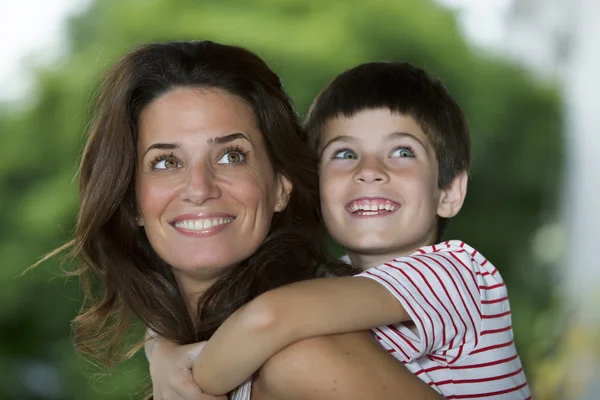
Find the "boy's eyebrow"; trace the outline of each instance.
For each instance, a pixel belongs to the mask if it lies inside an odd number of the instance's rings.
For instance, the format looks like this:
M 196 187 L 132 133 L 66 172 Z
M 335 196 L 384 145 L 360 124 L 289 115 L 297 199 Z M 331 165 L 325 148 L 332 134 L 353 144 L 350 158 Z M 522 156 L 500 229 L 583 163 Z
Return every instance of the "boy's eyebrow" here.
M 346 135 L 340 135 L 333 138 L 326 143 L 321 150 L 319 154 L 319 158 L 321 157 L 326 148 L 332 144 L 337 141 L 350 142 L 359 142 L 360 140 L 354 137 Z
M 410 133 L 406 132 L 393 132 L 389 134 L 388 134 L 385 140 L 388 141 L 408 137 L 413 139 L 420 143 L 423 148 L 427 151 L 427 148 L 423 142 L 414 135 Z

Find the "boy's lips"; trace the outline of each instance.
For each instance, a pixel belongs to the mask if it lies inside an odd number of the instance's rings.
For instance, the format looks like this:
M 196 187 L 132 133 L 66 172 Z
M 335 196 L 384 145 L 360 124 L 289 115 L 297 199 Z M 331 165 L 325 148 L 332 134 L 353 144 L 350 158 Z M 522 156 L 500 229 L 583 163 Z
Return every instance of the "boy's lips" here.
M 345 209 L 350 213 L 357 216 L 373 216 L 384 215 L 392 213 L 399 209 L 401 207 L 399 203 L 387 198 L 377 197 L 364 197 L 355 199 L 346 204 Z

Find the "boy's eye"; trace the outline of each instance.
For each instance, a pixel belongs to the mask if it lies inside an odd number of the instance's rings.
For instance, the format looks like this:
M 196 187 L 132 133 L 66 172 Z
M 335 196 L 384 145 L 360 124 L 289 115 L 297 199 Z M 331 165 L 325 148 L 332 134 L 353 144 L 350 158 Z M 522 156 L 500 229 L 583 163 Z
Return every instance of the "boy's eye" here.
M 358 158 L 356 154 L 356 153 L 351 150 L 345 149 L 347 150 L 341 150 L 334 153 L 332 158 L 337 159 L 346 159 L 353 160 Z
M 240 151 L 234 150 L 230 150 L 232 151 L 227 151 L 217 162 L 217 164 L 231 164 L 233 165 L 241 163 L 245 161 L 245 154 L 244 154 Z
M 393 151 L 393 152 L 390 157 L 393 158 L 413 157 L 414 157 L 414 153 L 413 152 L 410 148 L 406 147 L 402 147 Z
M 168 157 L 161 160 L 156 161 L 153 166 L 156 169 L 163 170 L 174 169 L 182 166 L 178 162 L 174 157 Z

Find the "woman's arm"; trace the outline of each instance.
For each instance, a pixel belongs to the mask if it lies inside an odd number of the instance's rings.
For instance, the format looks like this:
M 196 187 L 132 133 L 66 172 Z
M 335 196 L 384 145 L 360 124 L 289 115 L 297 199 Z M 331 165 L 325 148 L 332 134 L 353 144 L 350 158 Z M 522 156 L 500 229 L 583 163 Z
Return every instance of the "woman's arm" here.
M 358 331 L 399 322 L 410 319 L 403 307 L 395 297 L 382 285 L 368 278 L 356 277 L 318 279 L 295 283 L 267 292 L 241 308 L 225 321 L 208 342 L 193 365 L 193 377 L 205 393 L 223 394 L 228 392 L 244 381 L 263 365 L 268 359 L 287 346 L 300 340 L 317 336 Z
M 273 357 L 261 368 L 253 386 L 253 400 L 370 400 L 374 399 L 383 400 L 426 400 L 443 399 L 443 397 L 409 371 L 397 360 L 378 344 L 376 339 L 367 332 L 352 333 L 313 338 L 298 342 L 281 351 Z

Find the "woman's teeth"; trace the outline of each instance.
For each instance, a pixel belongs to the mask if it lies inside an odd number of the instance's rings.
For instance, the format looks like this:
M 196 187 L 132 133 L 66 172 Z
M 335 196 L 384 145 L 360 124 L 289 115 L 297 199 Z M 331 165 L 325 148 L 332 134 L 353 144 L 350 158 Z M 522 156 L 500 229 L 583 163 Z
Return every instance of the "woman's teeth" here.
M 235 219 L 232 217 L 227 217 L 223 218 L 201 219 L 188 220 L 184 220 L 175 222 L 174 225 L 177 228 L 188 230 L 198 230 L 196 231 L 204 230 L 220 225 L 226 224 L 231 222 Z

